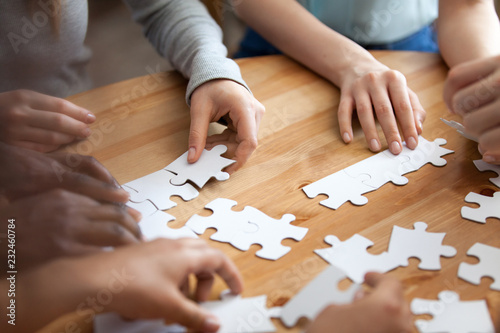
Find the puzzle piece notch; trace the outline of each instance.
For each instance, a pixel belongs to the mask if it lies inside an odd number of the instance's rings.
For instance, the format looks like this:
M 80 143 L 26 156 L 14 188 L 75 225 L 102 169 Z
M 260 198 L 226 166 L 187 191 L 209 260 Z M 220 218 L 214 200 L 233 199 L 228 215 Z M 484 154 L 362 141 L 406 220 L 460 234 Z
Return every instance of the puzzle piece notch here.
M 464 206 L 461 209 L 461 214 L 463 218 L 471 220 L 480 223 L 486 223 L 486 218 L 495 218 L 500 219 L 500 191 L 498 191 L 493 194 L 493 197 L 486 196 L 471 192 L 465 197 L 465 201 L 471 203 L 476 203 L 480 205 L 480 208 L 475 208 Z
M 197 197 L 199 193 L 191 184 L 185 184 L 181 186 L 175 186 L 170 183 L 171 178 L 176 176 L 172 173 L 163 169 L 150 174 L 127 183 L 122 186 L 125 189 L 131 194 L 130 201 L 137 203 L 140 203 L 149 200 L 160 210 L 166 210 L 176 206 L 176 203 L 170 200 L 170 197 L 176 195 L 181 197 L 185 201 L 191 200 Z
M 452 291 L 441 291 L 438 296 L 439 300 L 430 300 L 415 298 L 411 303 L 411 310 L 415 315 L 428 314 L 433 316 L 433 320 L 418 320 L 414 323 L 420 333 L 433 333 L 437 332 L 462 333 L 494 333 L 494 329 L 487 305 L 485 300 L 467 301 L 460 301 L 459 295 Z
M 491 178 L 489 179 L 491 183 L 492 183 L 498 187 L 500 187 L 500 166 L 487 163 L 482 160 L 474 160 L 473 162 L 478 170 L 483 172 L 486 171 L 491 171 L 497 173 L 498 176 L 495 178 Z
M 427 224 L 423 222 L 416 222 L 413 229 L 406 229 L 398 226 L 394 226 L 392 232 L 388 250 L 389 253 L 400 266 L 408 266 L 408 259 L 412 257 L 416 257 L 420 259 L 419 268 L 427 270 L 437 270 L 441 269 L 440 260 L 440 256 L 450 257 L 455 256 L 457 252 L 453 246 L 442 245 L 446 233 L 436 233 L 426 232 Z
M 498 248 L 480 243 L 476 243 L 467 251 L 467 255 L 477 257 L 481 261 L 476 264 L 471 264 L 464 262 L 460 264 L 458 271 L 458 277 L 466 281 L 479 286 L 482 277 L 491 277 L 494 281 L 490 286 L 491 289 L 500 291 L 500 249 Z
M 230 176 L 227 172 L 220 171 L 224 168 L 236 162 L 236 161 L 222 157 L 221 155 L 227 151 L 227 147 L 224 145 L 218 145 L 209 150 L 204 149 L 198 161 L 194 163 L 188 163 L 187 158 L 189 151 L 186 152 L 170 164 L 163 169 L 177 174 L 169 181 L 174 185 L 180 185 L 184 184 L 189 180 L 196 184 L 200 189 L 213 177 L 220 181 L 228 180 Z
M 185 226 L 177 229 L 172 228 L 168 227 L 168 222 L 175 220 L 175 217 L 162 211 L 157 211 L 149 216 L 143 217 L 143 219 L 139 222 L 139 226 L 143 235 L 147 241 L 153 240 L 159 238 L 177 239 L 182 238 L 199 238 L 192 230 Z
M 325 308 L 332 303 L 338 305 L 351 303 L 353 301 L 355 294 L 361 287 L 357 284 L 353 284 L 346 290 L 339 290 L 337 287 L 340 281 L 346 278 L 345 272 L 334 266 L 329 266 L 325 269 L 302 289 L 289 301 L 283 306 L 280 317 L 281 321 L 288 327 L 293 327 L 301 317 L 306 317 L 312 320 Z
M 296 226 L 289 224 L 296 219 L 292 214 L 284 214 L 280 220 L 273 219 L 255 208 L 247 206 L 242 211 L 238 212 L 231 210 L 237 203 L 231 200 L 222 198 L 218 198 L 206 205 L 205 208 L 212 210 L 213 214 L 207 217 L 197 215 L 193 215 L 185 225 L 198 234 L 204 233 L 207 228 L 214 228 L 218 230 L 210 238 L 217 241 L 229 243 L 233 246 L 243 251 L 247 251 L 252 244 L 259 244 L 263 247 L 255 254 L 264 259 L 274 260 L 278 259 L 290 251 L 290 247 L 283 246 L 281 243 L 283 239 L 290 238 L 301 241 L 309 229 Z
M 396 185 L 404 185 L 408 183 L 408 179 L 403 176 L 404 172 L 401 167 L 406 162 L 407 162 L 411 159 L 407 156 L 403 156 L 390 154 L 379 153 L 372 156 L 344 169 L 345 173 L 354 178 L 356 178 L 362 175 L 366 175 L 370 178 L 362 181 L 363 183 L 376 189 L 379 188 L 388 182 L 391 182 Z
M 384 252 L 378 255 L 374 255 L 365 251 L 374 244 L 372 241 L 356 233 L 355 235 L 343 242 L 333 235 L 329 235 L 325 237 L 324 241 L 333 246 L 330 248 L 317 249 L 314 252 L 326 261 L 344 271 L 351 280 L 357 283 L 362 283 L 367 272 L 374 271 L 384 273 L 389 271 L 398 267 L 398 263 L 388 252 Z
M 218 332 L 226 333 L 243 332 L 251 333 L 256 332 L 275 332 L 276 330 L 270 319 L 272 316 L 275 308 L 271 309 L 266 309 L 267 296 L 263 295 L 254 297 L 242 298 L 241 295 L 231 295 L 228 290 L 221 292 L 221 300 L 204 302 L 199 305 L 219 318 L 221 324 Z
M 363 194 L 376 190 L 376 188 L 368 185 L 365 182 L 369 181 L 371 177 L 366 174 L 359 175 L 356 179 L 350 176 L 343 170 L 341 170 L 304 187 L 303 186 L 303 191 L 309 198 L 313 198 L 320 194 L 326 194 L 329 198 L 322 201 L 319 203 L 322 205 L 332 209 L 338 209 L 343 204 L 348 201 L 355 205 L 364 205 L 369 201 Z

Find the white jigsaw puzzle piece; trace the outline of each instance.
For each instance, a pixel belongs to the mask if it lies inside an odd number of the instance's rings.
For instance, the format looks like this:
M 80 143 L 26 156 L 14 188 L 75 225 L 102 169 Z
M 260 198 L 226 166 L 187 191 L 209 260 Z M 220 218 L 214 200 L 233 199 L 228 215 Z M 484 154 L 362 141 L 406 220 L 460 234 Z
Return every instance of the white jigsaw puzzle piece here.
M 175 220 L 173 216 L 167 213 L 161 211 L 157 211 L 149 216 L 143 217 L 141 221 L 139 222 L 139 226 L 143 235 L 147 241 L 153 240 L 159 238 L 177 239 L 182 238 L 199 238 L 192 230 L 185 226 L 177 229 L 172 228 L 168 227 L 168 222 Z
M 259 244 L 263 247 L 255 254 L 260 257 L 271 260 L 275 260 L 281 257 L 290 251 L 290 248 L 282 245 L 281 241 L 286 238 L 292 238 L 299 241 L 304 237 L 309 229 L 290 225 L 295 218 L 292 214 L 286 214 L 279 220 L 274 219 L 252 207 L 245 207 L 242 211 L 238 212 L 233 211 L 232 207 L 238 204 L 235 201 L 222 198 L 217 198 L 204 207 L 213 211 L 212 215 L 204 217 L 195 214 L 187 221 L 186 226 L 198 234 L 203 234 L 207 228 L 214 228 L 218 230 L 209 238 L 216 241 L 228 243 L 237 248 L 243 251 L 247 251 L 252 244 Z
M 158 209 L 151 201 L 147 200 L 138 203 L 130 201 L 126 205 L 140 212 L 141 213 L 143 218 L 144 218 L 151 215 L 157 211 L 158 211 Z M 130 194 L 131 189 L 126 189 Z
M 170 183 L 171 178 L 175 176 L 173 173 L 165 170 L 160 170 L 150 174 L 127 183 L 123 185 L 123 188 L 127 188 L 128 192 L 131 194 L 130 201 L 138 203 L 149 200 L 160 210 L 166 210 L 176 206 L 176 203 L 170 200 L 170 197 L 175 195 L 180 196 L 183 200 L 188 201 L 197 197 L 199 193 L 191 184 L 185 184 L 181 186 L 175 186 Z M 131 188 L 134 191 L 130 191 Z
M 481 171 L 491 171 L 497 173 L 498 176 L 495 178 L 491 178 L 489 179 L 491 183 L 492 183 L 498 187 L 500 187 L 500 165 L 496 165 L 490 164 L 481 160 L 474 160 L 473 162 L 478 170 Z
M 116 313 L 104 313 L 96 316 L 94 320 L 94 333 L 107 333 L 111 332 L 128 333 L 180 333 L 187 332 L 185 327 L 178 325 L 167 325 L 161 320 L 133 320 L 135 321 L 126 320 Z
M 426 314 L 432 314 L 433 320 L 418 320 L 414 323 L 420 333 L 494 333 L 494 327 L 485 300 L 465 301 L 460 301 L 458 294 L 452 291 L 443 291 L 438 294 L 439 301 L 416 298 L 411 302 L 411 310 L 415 315 Z
M 263 295 L 254 297 L 242 298 L 241 295 L 232 295 L 227 291 L 221 292 L 221 300 L 201 303 L 200 306 L 214 314 L 219 320 L 221 325 L 218 331 L 220 333 L 229 333 L 240 332 L 244 333 L 269 332 L 275 332 L 276 330 L 270 319 L 272 315 L 272 311 L 266 308 L 267 296 Z
M 455 152 L 446 148 L 440 147 L 448 142 L 442 138 L 438 138 L 431 142 L 420 136 L 418 137 L 419 143 L 417 147 L 413 150 L 412 150 L 403 145 L 403 151 L 398 155 L 404 156 L 408 156 L 410 160 L 404 163 L 402 169 L 406 171 L 405 173 L 418 170 L 426 164 L 431 163 L 432 165 L 441 167 L 447 164 L 447 161 L 441 157 Z
M 222 157 L 221 155 L 227 151 L 227 147 L 224 145 L 217 145 L 209 151 L 204 149 L 198 161 L 194 163 L 188 163 L 187 158 L 189 152 L 186 152 L 166 167 L 164 169 L 176 174 L 177 175 L 170 180 L 173 185 L 180 185 L 184 184 L 189 180 L 196 184 L 200 189 L 207 183 L 210 178 L 215 177 L 217 180 L 222 181 L 229 179 L 229 174 L 221 170 L 237 161 Z
M 420 258 L 419 268 L 427 270 L 437 270 L 441 269 L 440 260 L 440 256 L 452 257 L 456 255 L 457 251 L 451 246 L 441 245 L 446 233 L 436 233 L 426 232 L 427 224 L 423 222 L 416 222 L 413 229 L 406 229 L 398 226 L 394 226 L 392 232 L 388 250 L 389 253 L 400 266 L 408 266 L 408 259 L 412 257 Z
M 392 256 L 388 252 L 384 252 L 378 255 L 374 255 L 365 251 L 374 244 L 372 241 L 358 234 L 356 234 L 347 240 L 342 242 L 335 236 L 329 235 L 324 238 L 326 243 L 333 247 L 314 250 L 315 253 L 331 264 L 341 269 L 353 281 L 357 283 L 362 283 L 366 273 L 372 271 L 384 273 L 396 268 L 398 264 Z
M 471 220 L 480 223 L 486 223 L 486 219 L 491 217 L 495 218 L 500 219 L 500 191 L 493 193 L 493 197 L 486 196 L 471 192 L 465 197 L 465 201 L 471 203 L 476 203 L 480 205 L 480 208 L 475 208 L 464 206 L 461 209 L 461 214 L 463 218 Z
M 411 159 L 407 156 L 394 155 L 390 153 L 385 155 L 384 152 L 372 156 L 344 169 L 347 174 L 352 177 L 355 178 L 361 175 L 366 174 L 371 177 L 362 183 L 377 189 L 379 188 L 388 182 L 391 182 L 397 185 L 404 185 L 408 183 L 408 179 L 403 176 L 404 172 L 402 168 L 403 163 L 407 162 Z
M 290 300 L 283 306 L 280 317 L 281 321 L 288 327 L 293 327 L 302 316 L 312 320 L 317 317 L 322 310 L 332 303 L 338 305 L 352 303 L 356 292 L 360 289 L 360 285 L 356 284 L 351 285 L 347 290 L 339 290 L 337 286 L 339 282 L 346 278 L 345 272 L 334 266 L 329 266 L 324 270 L 302 289 Z
M 500 291 L 500 249 L 498 248 L 480 243 L 476 243 L 467 251 L 467 255 L 476 257 L 480 259 L 479 264 L 471 264 L 464 262 L 459 265 L 458 276 L 464 280 L 476 285 L 479 285 L 482 277 L 491 277 L 494 281 L 490 286 L 491 289 Z
M 303 190 L 309 198 L 314 198 L 320 194 L 324 194 L 328 196 L 328 198 L 320 202 L 320 204 L 332 209 L 337 209 L 346 202 L 349 201 L 355 205 L 365 205 L 368 201 L 368 199 L 362 195 L 377 189 L 364 183 L 370 179 L 370 176 L 366 174 L 361 175 L 356 178 L 349 176 L 343 169 L 337 172 L 321 179 L 304 187 Z

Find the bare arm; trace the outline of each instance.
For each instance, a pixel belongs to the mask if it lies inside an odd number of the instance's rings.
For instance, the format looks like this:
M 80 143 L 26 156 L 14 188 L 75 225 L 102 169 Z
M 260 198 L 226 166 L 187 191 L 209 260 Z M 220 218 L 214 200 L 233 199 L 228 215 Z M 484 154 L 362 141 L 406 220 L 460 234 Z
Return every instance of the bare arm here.
M 339 128 L 344 142 L 348 143 L 353 140 L 352 121 L 353 111 L 357 113 L 369 147 L 373 151 L 378 151 L 382 148 L 375 122 L 374 111 L 383 131 L 391 153 L 398 154 L 402 149 L 402 142 L 398 129 L 399 123 L 408 147 L 413 149 L 417 146 L 418 135 L 422 130 L 422 123 L 425 118 L 425 113 L 416 96 L 407 86 L 405 77 L 400 73 L 391 69 L 379 62 L 367 51 L 357 44 L 326 26 L 295 1 L 289 0 L 254 0 L 243 1 L 235 7 L 238 15 L 266 39 L 287 54 L 302 63 L 340 88 L 341 94 L 338 112 Z
M 500 54 L 500 27 L 499 20 L 496 13 L 493 0 L 439 0 L 439 7 L 438 30 L 438 40 L 442 55 L 444 59 L 450 68 L 467 61 L 488 57 Z

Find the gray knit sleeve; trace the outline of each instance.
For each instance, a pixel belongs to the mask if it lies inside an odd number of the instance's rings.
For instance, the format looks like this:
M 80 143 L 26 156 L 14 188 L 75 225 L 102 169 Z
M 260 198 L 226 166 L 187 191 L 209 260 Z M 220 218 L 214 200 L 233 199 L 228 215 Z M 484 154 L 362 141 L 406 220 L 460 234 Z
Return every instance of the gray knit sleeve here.
M 194 90 L 203 83 L 215 79 L 227 79 L 235 81 L 249 89 L 243 80 L 238 66 L 235 62 L 227 57 L 227 50 L 222 41 L 222 32 L 220 28 L 210 15 L 204 5 L 198 0 L 123 0 L 132 12 L 133 19 L 143 26 L 144 33 L 160 54 L 170 61 L 173 67 L 184 75 L 189 81 L 186 93 L 186 101 L 190 106 L 190 97 Z

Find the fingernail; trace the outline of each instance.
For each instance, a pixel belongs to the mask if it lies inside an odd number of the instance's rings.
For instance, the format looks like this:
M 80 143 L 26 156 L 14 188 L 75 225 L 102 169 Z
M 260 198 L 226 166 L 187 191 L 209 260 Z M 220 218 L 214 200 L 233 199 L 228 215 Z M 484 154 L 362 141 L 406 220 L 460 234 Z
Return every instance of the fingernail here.
M 370 149 L 373 151 L 379 151 L 380 149 L 380 145 L 378 141 L 379 140 L 373 139 L 370 142 Z
M 481 155 L 485 154 L 484 153 L 484 152 L 481 147 L 482 146 L 478 145 L 478 150 Z
M 408 148 L 413 149 L 415 149 L 416 148 L 418 144 L 416 139 L 414 137 L 410 137 L 409 139 L 408 137 L 407 144 Z
M 343 137 L 343 139 L 345 143 L 349 143 L 351 140 L 351 138 L 348 132 L 344 132 Z
M 418 125 L 421 132 L 423 129 L 423 122 L 419 120 L 418 123 Z
M 190 147 L 192 148 L 189 148 L 188 153 L 188 161 L 192 161 L 195 157 L 195 154 L 196 152 L 194 147 Z
M 492 163 L 496 161 L 496 160 L 493 156 L 489 155 L 485 155 L 484 157 L 483 155 L 483 160 L 488 163 Z
M 88 113 L 86 119 L 86 123 L 92 123 L 96 120 L 96 116 L 94 114 L 90 113 Z
M 394 154 L 398 154 L 400 153 L 402 149 L 400 143 L 396 141 L 393 141 L 390 145 L 390 151 Z
M 91 134 L 91 129 L 89 128 L 85 128 L 82 132 L 83 136 L 86 137 L 90 136 Z
M 220 325 L 220 323 L 218 319 L 214 316 L 213 315 L 209 315 L 205 320 L 204 325 L 202 326 L 204 326 L 203 330 L 206 331 L 211 332 L 215 332 L 219 329 Z

